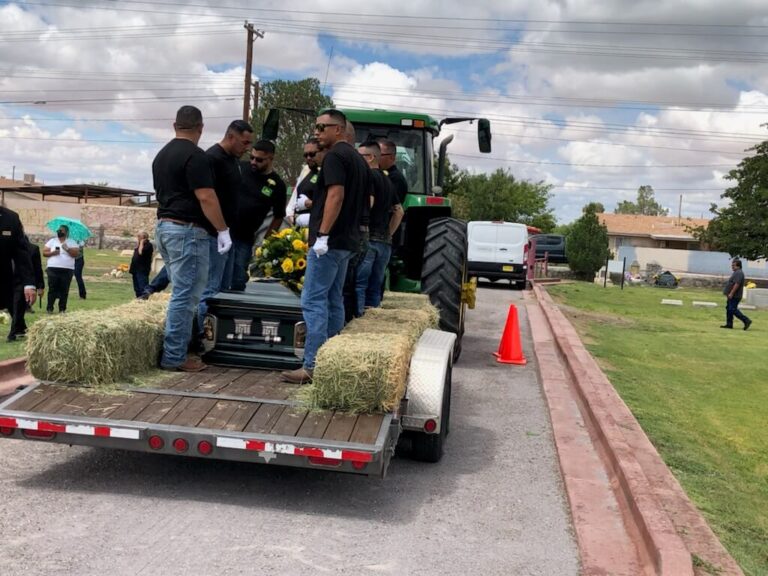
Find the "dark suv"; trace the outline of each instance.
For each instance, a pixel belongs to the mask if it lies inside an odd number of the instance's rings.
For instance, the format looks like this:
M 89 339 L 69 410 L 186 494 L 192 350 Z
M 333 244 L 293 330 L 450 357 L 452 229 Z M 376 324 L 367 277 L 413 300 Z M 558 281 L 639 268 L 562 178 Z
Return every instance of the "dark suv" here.
M 537 259 L 544 258 L 546 252 L 549 262 L 554 263 L 566 263 L 567 259 L 565 251 L 565 237 L 557 234 L 540 234 L 531 236 L 531 239 L 535 239 L 536 246 L 535 251 L 535 255 Z

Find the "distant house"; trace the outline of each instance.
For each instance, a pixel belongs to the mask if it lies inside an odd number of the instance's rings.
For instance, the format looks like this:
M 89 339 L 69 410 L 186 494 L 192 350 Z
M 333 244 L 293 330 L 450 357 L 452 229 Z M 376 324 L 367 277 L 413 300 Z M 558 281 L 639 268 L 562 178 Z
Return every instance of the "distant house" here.
M 598 215 L 601 222 L 607 227 L 609 240 L 609 249 L 617 255 L 621 247 L 660 248 L 666 249 L 699 251 L 708 249 L 694 237 L 689 228 L 708 225 L 709 219 L 681 218 L 670 216 L 649 216 L 603 213 Z

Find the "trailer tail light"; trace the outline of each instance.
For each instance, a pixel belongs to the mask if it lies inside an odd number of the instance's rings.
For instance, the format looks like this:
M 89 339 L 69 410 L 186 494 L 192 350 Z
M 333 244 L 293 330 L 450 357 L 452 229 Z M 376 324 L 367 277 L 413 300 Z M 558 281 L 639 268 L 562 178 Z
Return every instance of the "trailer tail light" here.
M 425 432 L 430 433 L 434 433 L 437 428 L 437 422 L 433 419 L 429 419 L 424 422 L 423 428 Z
M 206 456 L 211 454 L 213 450 L 213 443 L 203 440 L 197 444 L 197 449 L 199 453 Z
M 13 427 L 9 427 L 3 426 L 4 427 L 0 427 L 0 435 L 6 436 L 10 436 L 14 433 L 14 429 Z
M 365 468 L 368 464 L 365 462 L 353 461 L 352 464 L 353 468 L 357 470 L 361 470 Z
M 25 437 L 37 439 L 52 439 L 56 437 L 57 433 L 53 431 L 45 430 L 41 430 L 23 429 L 22 433 Z
M 151 449 L 156 450 L 161 450 L 164 446 L 164 440 L 160 436 L 154 435 L 149 437 L 148 442 Z
M 321 457 L 312 456 L 307 458 L 311 464 L 321 466 L 329 466 L 336 467 L 341 465 L 342 461 L 338 459 Z
M 443 205 L 445 202 L 445 198 L 441 197 L 431 196 L 427 196 L 426 199 L 426 204 L 429 205 Z
M 178 438 L 173 441 L 173 447 L 177 452 L 182 453 L 186 452 L 189 447 L 189 443 L 184 438 Z

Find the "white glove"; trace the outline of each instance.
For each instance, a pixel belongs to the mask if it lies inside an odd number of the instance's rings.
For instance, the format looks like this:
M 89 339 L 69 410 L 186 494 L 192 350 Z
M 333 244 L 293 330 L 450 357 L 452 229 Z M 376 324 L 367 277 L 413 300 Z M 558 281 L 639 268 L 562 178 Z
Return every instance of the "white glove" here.
M 297 210 L 305 210 L 310 207 L 308 205 L 307 207 L 307 202 L 311 202 L 311 200 L 305 195 L 300 195 L 297 200 L 296 202 L 296 206 Z
M 318 257 L 325 255 L 328 251 L 328 236 L 323 236 L 317 238 L 312 248 Z
M 218 253 L 223 255 L 227 253 L 230 249 L 232 245 L 229 228 L 218 232 L 217 241 L 217 245 Z
M 310 214 L 308 213 L 304 213 L 297 216 L 296 216 L 295 220 L 295 224 L 300 227 L 307 227 L 309 226 Z

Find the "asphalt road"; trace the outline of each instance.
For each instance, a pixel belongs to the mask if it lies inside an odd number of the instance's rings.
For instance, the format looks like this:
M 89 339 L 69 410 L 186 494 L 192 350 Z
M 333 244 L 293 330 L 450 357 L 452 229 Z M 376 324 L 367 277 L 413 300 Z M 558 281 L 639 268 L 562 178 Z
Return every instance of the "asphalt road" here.
M 519 306 L 527 367 L 497 364 L 491 354 L 497 348 L 510 302 L 521 303 L 521 292 L 494 286 L 479 289 L 477 309 L 468 313 L 462 358 L 454 369 L 453 412 L 446 453 L 439 465 L 394 459 L 384 480 L 315 471 L 188 459 L 15 440 L 0 440 L 0 574 L 7 576 L 59 575 L 188 575 L 263 574 L 268 575 L 363 574 L 429 575 L 578 575 L 578 557 L 557 464 L 545 403 L 538 382 L 524 307 Z

